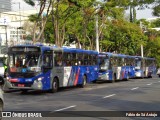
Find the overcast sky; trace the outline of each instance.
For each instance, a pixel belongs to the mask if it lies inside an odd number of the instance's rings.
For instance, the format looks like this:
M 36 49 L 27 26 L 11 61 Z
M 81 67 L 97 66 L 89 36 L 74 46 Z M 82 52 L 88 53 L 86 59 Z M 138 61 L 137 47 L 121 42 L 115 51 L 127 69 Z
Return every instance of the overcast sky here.
M 13 0 L 11 1 L 16 3 L 12 5 L 12 7 L 14 11 L 18 11 L 19 10 L 19 6 L 18 2 L 20 2 L 20 9 L 23 10 L 32 9 L 36 9 L 38 11 L 37 7 L 32 7 L 28 5 L 24 2 L 22 1 L 24 0 Z M 137 10 L 137 19 L 138 19 L 145 18 L 143 19 L 152 18 L 156 16 L 152 16 L 152 9 L 146 9 L 144 10 Z M 126 11 L 127 14 L 129 14 L 129 11 Z

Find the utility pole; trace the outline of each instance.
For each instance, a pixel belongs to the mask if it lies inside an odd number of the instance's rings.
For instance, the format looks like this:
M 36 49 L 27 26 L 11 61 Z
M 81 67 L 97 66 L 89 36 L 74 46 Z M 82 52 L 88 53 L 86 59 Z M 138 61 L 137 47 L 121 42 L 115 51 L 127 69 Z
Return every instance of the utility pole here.
M 143 57 L 143 45 L 141 43 L 141 57 Z M 143 28 L 142 30 L 143 26 L 143 25 L 141 21 L 140 22 L 140 27 L 143 32 Z
M 99 27 L 98 22 L 99 24 L 98 19 L 98 11 L 100 7 L 99 3 L 98 6 L 97 4 L 95 9 L 96 9 L 95 23 L 96 35 L 96 51 L 99 52 Z
M 96 15 L 96 49 L 99 53 L 99 34 L 98 31 L 99 33 L 98 26 L 99 28 L 98 23 L 98 15 Z

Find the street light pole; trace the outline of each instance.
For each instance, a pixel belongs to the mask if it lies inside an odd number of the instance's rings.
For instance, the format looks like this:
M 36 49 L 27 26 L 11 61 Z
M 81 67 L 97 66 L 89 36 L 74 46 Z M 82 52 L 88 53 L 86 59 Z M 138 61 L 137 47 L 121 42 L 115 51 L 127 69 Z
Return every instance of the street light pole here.
M 98 26 L 98 15 L 96 15 L 96 49 L 99 53 L 99 34 L 98 31 L 99 33 Z
M 141 57 L 143 57 L 143 45 L 141 43 Z M 143 29 L 143 25 L 141 21 L 140 20 L 140 25 L 141 31 Z

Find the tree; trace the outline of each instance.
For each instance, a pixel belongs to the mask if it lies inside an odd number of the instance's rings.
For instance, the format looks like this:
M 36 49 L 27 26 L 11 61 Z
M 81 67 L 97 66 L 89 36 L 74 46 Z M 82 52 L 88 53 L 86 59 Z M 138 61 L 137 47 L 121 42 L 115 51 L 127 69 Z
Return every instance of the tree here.
M 160 18 L 158 19 L 157 19 L 153 21 L 151 21 L 151 22 L 150 25 L 151 23 L 150 27 L 153 28 L 160 27 Z
M 152 57 L 156 58 L 158 68 L 159 66 L 160 68 L 160 61 L 159 63 L 160 59 L 160 31 L 152 30 L 153 29 L 149 30 L 148 31 L 146 34 L 148 37 L 147 43 L 145 47 L 144 52 L 145 54 L 143 55 Z
M 160 1 L 159 0 L 155 0 L 154 2 L 153 11 L 153 15 L 156 16 L 160 17 Z
M 34 42 L 39 41 L 40 41 L 41 36 L 42 36 L 45 26 L 46 22 L 47 22 L 48 16 L 50 11 L 49 10 L 52 3 L 53 5 L 53 1 L 51 0 L 39 0 L 40 4 L 40 6 L 39 13 L 35 15 L 31 15 L 30 17 L 31 21 L 34 21 L 33 36 L 33 38 L 32 38 Z M 24 0 L 25 2 L 32 6 L 36 5 L 35 4 L 33 0 Z M 36 28 L 39 24 L 40 25 L 39 28 L 40 28 L 39 33 L 38 37 L 37 35 L 36 37 L 36 31 L 35 33 L 36 29 Z M 48 5 L 46 15 L 44 18 L 43 14 L 44 10 L 46 6 L 47 3 Z
M 102 48 L 103 48 L 102 51 L 114 52 L 119 53 L 134 55 L 140 55 L 139 49 L 141 44 L 145 45 L 146 43 L 146 38 L 142 32 L 140 28 L 140 27 L 135 24 L 126 22 L 127 21 L 121 20 L 112 20 L 109 26 L 108 28 L 107 26 L 108 37 L 106 37 L 102 40 Z M 107 43 L 109 47 L 108 46 L 105 50 L 106 47 L 103 47 L 105 45 L 106 46 L 104 43 Z

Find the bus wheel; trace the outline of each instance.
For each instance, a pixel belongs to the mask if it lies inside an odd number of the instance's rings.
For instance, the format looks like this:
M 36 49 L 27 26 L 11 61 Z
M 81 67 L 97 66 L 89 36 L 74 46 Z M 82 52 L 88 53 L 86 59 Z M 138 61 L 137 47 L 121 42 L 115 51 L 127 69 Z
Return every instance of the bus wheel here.
M 87 81 L 87 77 L 85 76 L 83 76 L 83 81 L 81 85 L 79 86 L 83 88 L 84 88 L 85 84 L 86 86 Z
M 51 92 L 54 93 L 58 91 L 59 84 L 58 83 L 58 79 L 56 78 L 55 77 L 52 83 L 52 87 Z

